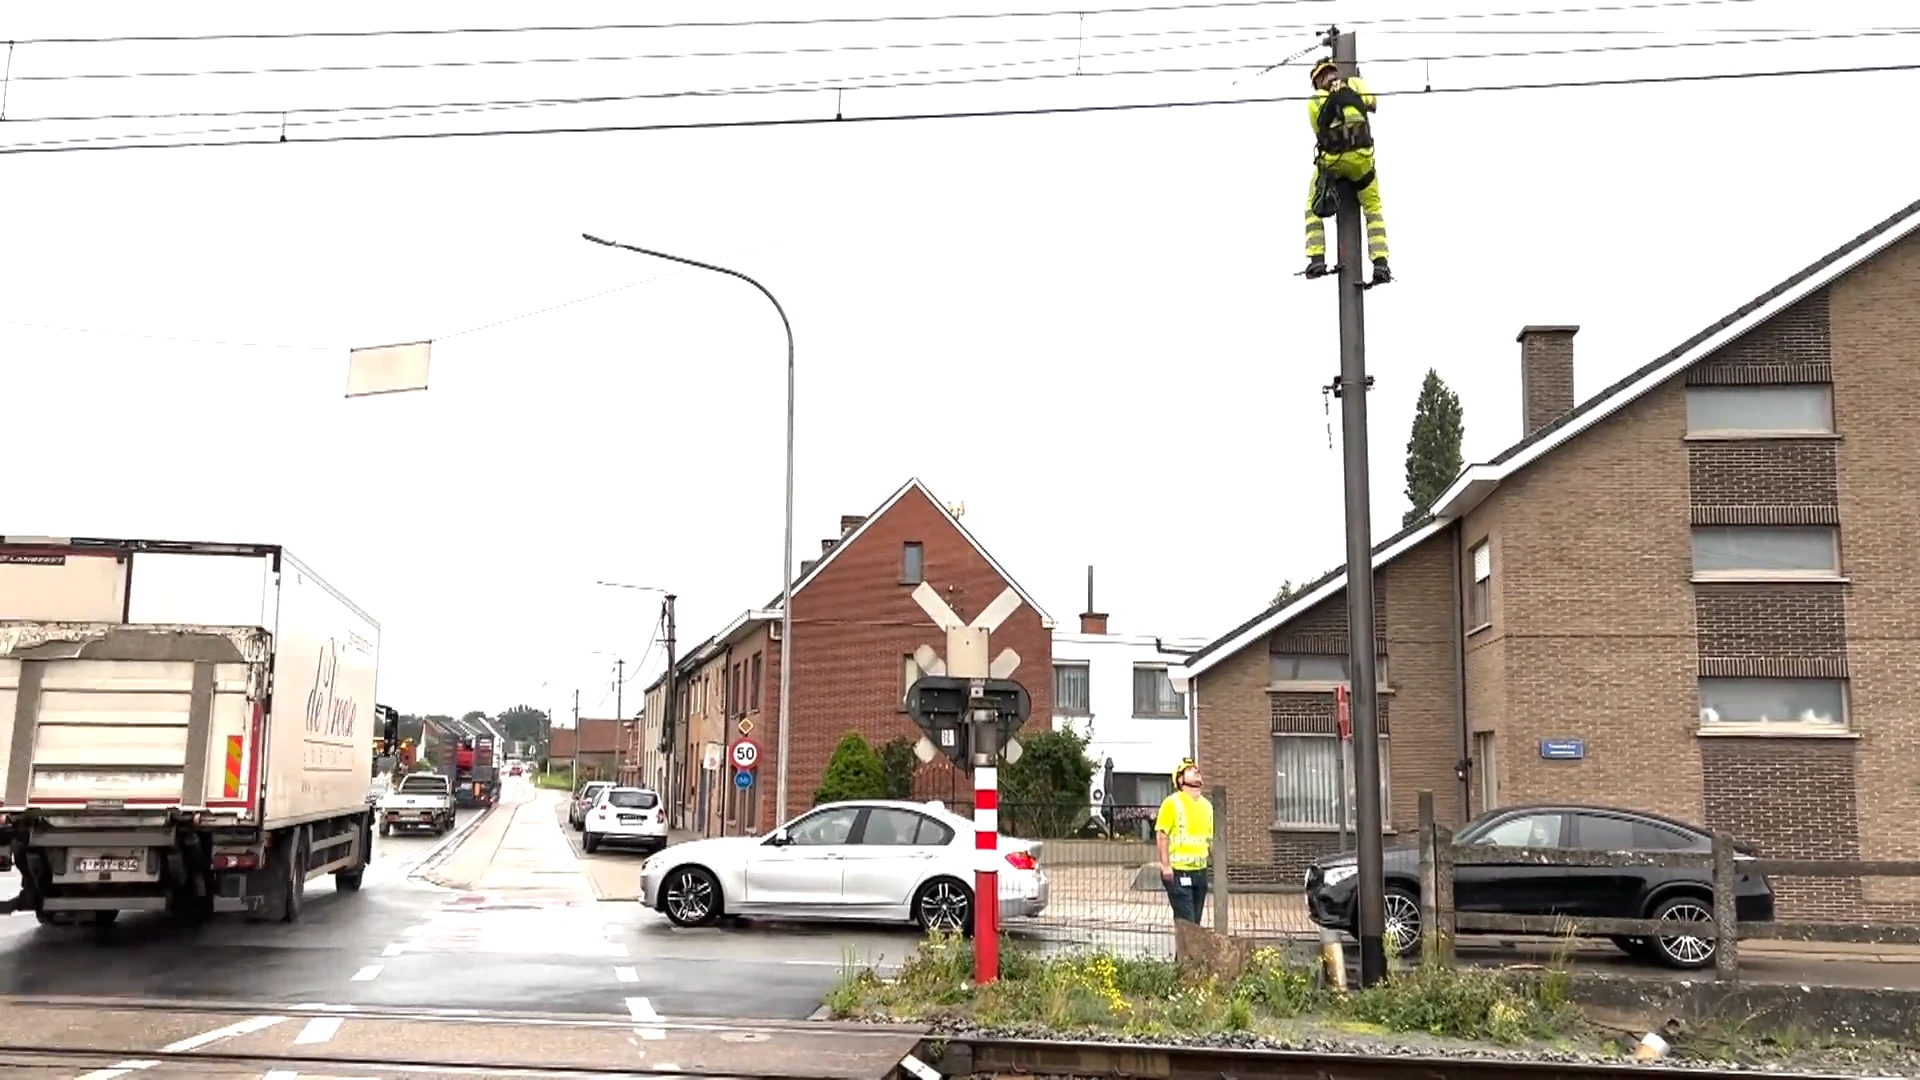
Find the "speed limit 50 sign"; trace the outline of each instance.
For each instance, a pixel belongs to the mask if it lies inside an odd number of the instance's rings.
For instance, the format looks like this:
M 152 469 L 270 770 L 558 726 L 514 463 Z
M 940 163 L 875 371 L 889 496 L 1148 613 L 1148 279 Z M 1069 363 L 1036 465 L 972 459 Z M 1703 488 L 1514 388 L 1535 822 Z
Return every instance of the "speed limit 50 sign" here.
M 757 765 L 760 750 L 756 742 L 747 738 L 741 738 L 732 743 L 730 750 L 731 761 L 735 768 L 742 771 L 752 771 Z

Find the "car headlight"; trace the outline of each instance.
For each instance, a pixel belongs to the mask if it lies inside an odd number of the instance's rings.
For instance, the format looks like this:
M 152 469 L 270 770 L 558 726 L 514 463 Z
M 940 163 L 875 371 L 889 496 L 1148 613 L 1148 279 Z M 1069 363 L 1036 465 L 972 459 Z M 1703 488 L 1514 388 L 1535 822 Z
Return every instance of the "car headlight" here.
M 1336 885 L 1357 874 L 1357 866 L 1342 866 L 1330 868 L 1324 871 L 1322 879 L 1324 884 L 1328 886 Z

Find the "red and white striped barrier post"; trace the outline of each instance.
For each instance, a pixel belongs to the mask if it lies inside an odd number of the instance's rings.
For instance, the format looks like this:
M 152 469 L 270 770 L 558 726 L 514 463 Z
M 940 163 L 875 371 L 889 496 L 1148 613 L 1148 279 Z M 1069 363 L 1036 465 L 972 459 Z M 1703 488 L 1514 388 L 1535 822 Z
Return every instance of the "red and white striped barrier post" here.
M 998 851 L 997 766 L 976 764 L 974 771 L 974 822 L 976 833 L 976 858 L 974 919 L 975 939 L 975 982 L 980 985 L 997 979 Z

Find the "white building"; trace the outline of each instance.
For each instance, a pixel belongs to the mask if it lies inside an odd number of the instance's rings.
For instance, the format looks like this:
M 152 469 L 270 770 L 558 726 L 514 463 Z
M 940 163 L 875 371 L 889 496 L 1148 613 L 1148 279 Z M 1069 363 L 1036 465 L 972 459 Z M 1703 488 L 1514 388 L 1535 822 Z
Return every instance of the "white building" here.
M 1116 828 L 1151 818 L 1161 801 L 1171 793 L 1171 771 L 1182 759 L 1191 755 L 1194 742 L 1193 719 L 1187 695 L 1175 690 L 1168 673 L 1209 641 L 1205 638 L 1164 639 L 1151 635 L 1108 633 L 1106 614 L 1092 612 L 1090 572 L 1088 612 L 1080 616 L 1080 633 L 1054 632 L 1052 639 L 1054 670 L 1054 727 L 1072 729 L 1089 738 L 1088 752 L 1095 765 L 1093 804 L 1112 803 Z M 1112 791 L 1101 790 L 1109 760 L 1112 773 Z

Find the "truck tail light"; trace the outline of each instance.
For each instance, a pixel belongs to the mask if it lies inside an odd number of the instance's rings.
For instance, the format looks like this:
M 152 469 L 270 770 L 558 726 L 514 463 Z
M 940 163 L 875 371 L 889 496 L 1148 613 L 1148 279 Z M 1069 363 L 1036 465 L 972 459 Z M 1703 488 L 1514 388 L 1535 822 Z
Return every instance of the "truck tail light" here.
M 258 856 L 250 852 L 243 853 L 216 853 L 211 857 L 210 864 L 212 870 L 235 870 L 256 869 L 259 864 Z
M 1006 861 L 1015 869 L 1024 870 L 1037 870 L 1037 861 L 1029 854 L 1025 852 L 1010 852 L 1005 857 Z

